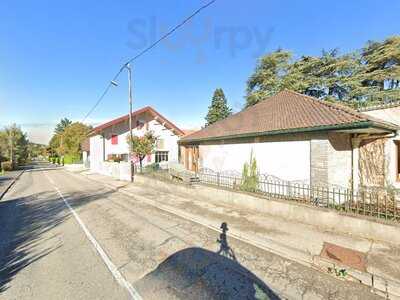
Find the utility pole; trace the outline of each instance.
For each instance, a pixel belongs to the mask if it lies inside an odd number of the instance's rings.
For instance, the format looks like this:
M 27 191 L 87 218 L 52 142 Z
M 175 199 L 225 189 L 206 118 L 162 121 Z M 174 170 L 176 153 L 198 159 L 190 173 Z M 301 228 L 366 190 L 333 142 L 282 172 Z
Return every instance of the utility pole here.
M 133 138 L 132 127 L 132 101 L 133 103 L 132 96 L 132 70 L 129 64 L 129 62 L 126 66 L 126 67 L 128 71 L 128 86 L 129 92 L 128 90 L 129 96 L 129 131 L 130 137 L 129 158 L 130 162 L 131 178 L 131 182 L 133 182 L 134 178 L 134 166 L 132 154 L 132 142 Z

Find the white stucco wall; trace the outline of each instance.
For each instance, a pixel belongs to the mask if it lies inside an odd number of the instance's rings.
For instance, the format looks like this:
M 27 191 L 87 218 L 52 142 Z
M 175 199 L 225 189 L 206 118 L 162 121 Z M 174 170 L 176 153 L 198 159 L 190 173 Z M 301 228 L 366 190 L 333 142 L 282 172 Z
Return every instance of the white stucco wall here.
M 104 138 L 100 135 L 90 137 L 91 165 L 91 170 L 100 171 L 104 169 L 103 162 L 104 158 L 107 159 L 108 155 L 115 154 L 129 154 L 129 147 L 127 141 L 127 137 L 129 134 L 129 130 L 128 121 L 126 121 L 108 128 L 103 131 Z M 172 131 L 168 129 L 162 124 L 156 120 L 151 119 L 147 116 L 137 118 L 147 124 L 139 128 L 134 125 L 133 132 L 133 136 L 143 136 L 148 131 L 153 131 L 158 140 L 164 140 L 162 148 L 156 148 L 156 151 L 168 151 L 168 158 L 170 163 L 178 163 L 178 141 L 179 137 Z M 146 157 L 143 161 L 143 165 L 155 162 L 155 154 L 152 153 L 150 162 Z M 118 144 L 114 145 L 112 143 L 111 136 L 114 134 L 118 135 Z M 104 150 L 103 147 L 103 142 L 104 144 Z
M 384 121 L 392 123 L 400 126 L 400 106 L 396 106 L 398 107 L 394 107 L 383 109 L 372 110 L 363 112 L 365 114 L 373 117 L 378 118 Z
M 200 168 L 209 168 L 217 172 L 227 171 L 236 171 L 241 173 L 245 162 L 249 161 L 251 150 L 256 158 L 260 173 L 265 174 L 272 175 L 284 180 L 309 182 L 310 176 L 310 141 L 283 141 L 278 142 L 253 143 L 237 144 L 209 145 L 200 145 L 199 149 L 200 153 Z
M 90 168 L 95 171 L 101 169 L 101 164 L 103 161 L 103 141 L 101 136 L 97 135 L 95 136 L 90 137 L 90 145 L 91 159 Z

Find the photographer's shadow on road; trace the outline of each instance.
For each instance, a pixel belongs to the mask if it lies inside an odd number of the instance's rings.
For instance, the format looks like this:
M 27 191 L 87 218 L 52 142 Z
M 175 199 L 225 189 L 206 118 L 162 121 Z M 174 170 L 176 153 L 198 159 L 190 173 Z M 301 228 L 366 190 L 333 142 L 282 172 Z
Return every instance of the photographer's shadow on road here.
M 227 227 L 227 223 L 221 225 L 222 232 L 218 241 L 220 249 L 216 253 L 202 248 L 193 247 L 184 249 L 173 254 L 165 260 L 154 270 L 135 283 L 135 286 L 144 299 L 238 299 L 280 299 L 280 297 L 275 293 L 258 277 L 238 262 L 232 249 L 228 244 L 226 237 Z

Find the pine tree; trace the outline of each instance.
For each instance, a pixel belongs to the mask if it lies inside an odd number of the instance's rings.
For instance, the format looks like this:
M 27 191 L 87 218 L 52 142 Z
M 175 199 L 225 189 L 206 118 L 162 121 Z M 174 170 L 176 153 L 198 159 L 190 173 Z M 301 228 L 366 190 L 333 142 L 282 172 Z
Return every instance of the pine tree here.
M 232 114 L 232 110 L 228 107 L 227 100 L 223 91 L 221 88 L 217 88 L 214 93 L 211 104 L 209 107 L 208 113 L 206 117 L 205 118 L 206 122 L 206 126 L 210 125 L 220 120 L 224 119 L 230 115 Z
M 384 42 L 368 42 L 362 51 L 361 56 L 361 61 L 364 66 L 364 71 L 362 74 L 362 82 L 364 87 L 368 89 L 367 97 L 371 100 L 380 102 L 389 100 L 398 99 L 400 96 L 400 35 L 387 38 Z

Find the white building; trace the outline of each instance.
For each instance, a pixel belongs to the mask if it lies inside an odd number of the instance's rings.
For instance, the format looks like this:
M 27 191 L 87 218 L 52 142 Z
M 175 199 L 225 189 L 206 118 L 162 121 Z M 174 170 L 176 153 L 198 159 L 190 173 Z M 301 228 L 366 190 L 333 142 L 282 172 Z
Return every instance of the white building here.
M 93 171 L 118 178 L 127 180 L 130 174 L 129 153 L 129 146 L 127 140 L 129 133 L 129 114 L 95 127 L 89 135 L 90 148 L 89 153 L 84 153 L 85 158 L 90 161 L 90 167 Z M 151 107 L 146 107 L 136 111 L 132 115 L 133 136 L 143 136 L 147 132 L 152 131 L 157 138 L 157 143 L 155 151 L 147 156 L 143 161 L 144 166 L 154 163 L 171 162 L 178 162 L 178 141 L 180 137 L 184 135 L 183 131 Z M 133 154 L 132 160 L 138 165 L 140 160 Z
M 180 161 L 189 170 L 196 171 L 207 169 L 220 173 L 241 175 L 244 163 L 248 161 L 252 152 L 255 156 L 260 174 L 287 181 L 307 183 L 313 185 L 356 189 L 362 186 L 387 186 L 392 184 L 398 187 L 400 168 L 399 150 L 397 142 L 400 138 L 397 134 L 400 123 L 400 110 L 394 113 L 377 110 L 361 113 L 347 107 L 330 103 L 297 93 L 285 90 L 251 107 L 185 137 L 180 140 Z

